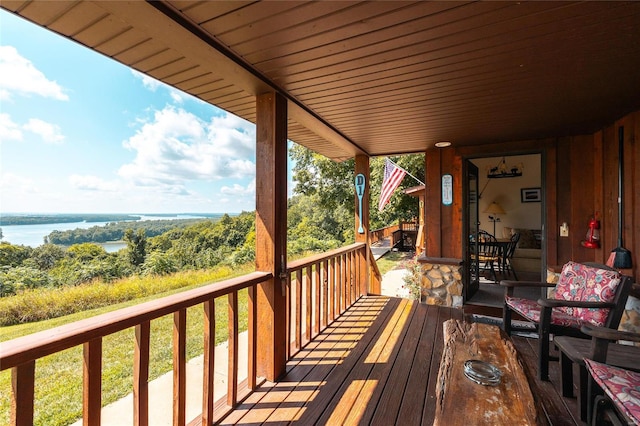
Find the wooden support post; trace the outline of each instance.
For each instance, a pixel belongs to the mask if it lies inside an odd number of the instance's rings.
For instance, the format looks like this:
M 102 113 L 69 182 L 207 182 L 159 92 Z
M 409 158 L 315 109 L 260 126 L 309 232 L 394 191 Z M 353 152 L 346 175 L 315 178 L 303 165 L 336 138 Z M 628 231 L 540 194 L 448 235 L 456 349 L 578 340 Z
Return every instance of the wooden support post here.
M 355 191 L 355 242 L 363 242 L 367 244 L 366 250 L 362 253 L 358 255 L 359 269 L 358 284 L 358 296 L 362 293 L 380 294 L 380 288 L 371 288 L 369 280 L 370 274 L 370 247 L 369 224 L 370 194 L 370 168 L 369 157 L 365 155 L 356 155 L 355 162 L 355 176 L 364 175 L 364 193 L 361 200 Z M 360 209 L 360 202 L 363 204 Z M 362 224 L 362 228 L 360 229 L 360 224 Z M 364 232 L 359 232 L 359 229 Z
M 286 297 L 280 273 L 286 273 L 286 218 L 287 196 L 287 106 L 286 99 L 277 93 L 268 93 L 257 96 L 256 140 L 256 269 L 260 271 L 273 272 L 274 278 L 259 285 L 257 292 L 258 316 L 257 365 L 258 374 L 273 382 L 285 372 L 287 335 L 286 324 Z

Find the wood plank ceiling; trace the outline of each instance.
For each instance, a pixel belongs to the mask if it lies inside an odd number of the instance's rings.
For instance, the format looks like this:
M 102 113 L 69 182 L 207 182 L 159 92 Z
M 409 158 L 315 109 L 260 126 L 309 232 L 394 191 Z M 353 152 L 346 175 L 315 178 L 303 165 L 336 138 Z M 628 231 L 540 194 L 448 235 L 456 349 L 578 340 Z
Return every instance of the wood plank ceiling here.
M 419 2 L 192 1 L 136 2 L 83 1 L 2 1 L 1 7 L 250 121 L 255 121 L 255 95 L 275 88 L 290 100 L 289 138 L 338 161 L 360 153 L 375 155 L 421 152 L 446 139 L 459 146 L 589 133 L 640 107 L 640 2 Z

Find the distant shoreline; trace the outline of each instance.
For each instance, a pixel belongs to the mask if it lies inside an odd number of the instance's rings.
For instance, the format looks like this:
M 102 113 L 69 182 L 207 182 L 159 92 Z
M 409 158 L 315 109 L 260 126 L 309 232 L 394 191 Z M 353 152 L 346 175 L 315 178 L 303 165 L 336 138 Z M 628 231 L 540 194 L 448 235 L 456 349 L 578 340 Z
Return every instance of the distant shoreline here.
M 0 226 L 40 225 L 46 224 L 86 222 L 86 223 L 109 222 L 116 222 L 137 221 L 144 217 L 153 217 L 166 218 L 184 216 L 194 216 L 206 218 L 215 218 L 223 216 L 226 213 L 166 213 L 132 214 L 75 214 L 71 213 L 67 214 L 60 213 L 44 214 L 6 214 L 0 213 Z

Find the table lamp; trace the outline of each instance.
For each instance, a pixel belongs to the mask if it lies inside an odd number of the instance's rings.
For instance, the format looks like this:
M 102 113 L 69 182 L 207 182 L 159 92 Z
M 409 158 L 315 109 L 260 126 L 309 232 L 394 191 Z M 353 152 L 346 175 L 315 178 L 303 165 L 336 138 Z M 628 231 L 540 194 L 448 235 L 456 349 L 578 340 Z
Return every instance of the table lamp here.
M 484 213 L 489 213 L 489 220 L 493 222 L 493 235 L 496 236 L 496 222 L 500 221 L 500 218 L 497 217 L 498 214 L 506 214 L 505 210 L 496 202 L 494 200 L 484 211 Z

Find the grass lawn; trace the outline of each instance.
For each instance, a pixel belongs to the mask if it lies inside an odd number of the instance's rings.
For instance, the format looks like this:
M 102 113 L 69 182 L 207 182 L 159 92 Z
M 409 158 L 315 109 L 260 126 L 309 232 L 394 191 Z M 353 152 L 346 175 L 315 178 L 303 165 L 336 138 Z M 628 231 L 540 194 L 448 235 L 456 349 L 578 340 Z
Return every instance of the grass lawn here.
M 82 347 L 78 346 L 43 358 L 36 362 L 35 403 L 35 413 L 34 424 L 43 425 L 68 425 L 82 416 Z M 128 329 L 105 337 L 103 341 L 103 405 L 113 402 L 132 392 L 133 374 L 134 329 Z M 43 321 L 0 328 L 0 341 L 4 341 L 86 318 L 155 299 L 210 283 L 210 279 L 201 281 L 206 274 L 200 274 L 200 282 L 197 277 L 198 271 L 194 271 L 193 285 L 126 302 Z M 172 338 L 173 316 L 169 315 L 151 322 L 151 340 L 149 381 L 172 369 Z M 190 359 L 203 353 L 203 308 L 201 304 L 188 309 L 187 342 L 187 358 Z M 10 424 L 10 405 L 11 373 L 9 369 L 0 373 L 0 424 Z M 216 298 L 216 343 L 227 341 L 227 297 Z M 239 324 L 241 332 L 247 328 L 247 291 L 239 292 Z M 231 275 L 219 279 L 225 279 L 246 274 L 250 270 L 236 269 Z
M 382 276 L 388 271 L 402 267 L 403 263 L 404 263 L 410 260 L 414 257 L 415 253 L 413 252 L 390 251 L 383 256 L 377 260 L 378 267 Z

